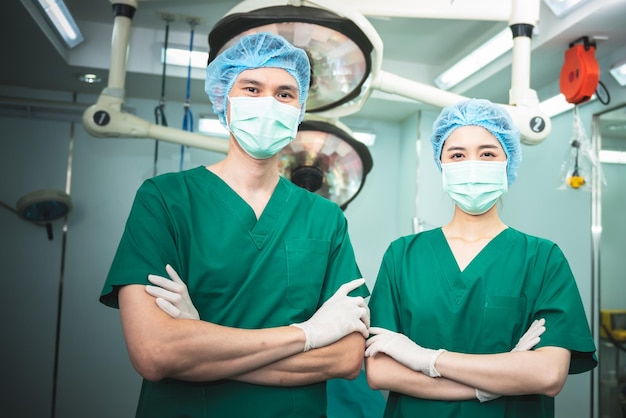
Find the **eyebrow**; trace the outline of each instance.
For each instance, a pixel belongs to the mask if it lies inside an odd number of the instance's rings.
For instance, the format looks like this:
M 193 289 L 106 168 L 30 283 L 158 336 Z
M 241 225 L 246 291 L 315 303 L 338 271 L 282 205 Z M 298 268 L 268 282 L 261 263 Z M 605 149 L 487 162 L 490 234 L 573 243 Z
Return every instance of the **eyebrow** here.
M 239 79 L 237 82 L 238 85 L 242 85 L 249 84 L 256 86 L 264 86 L 264 83 L 261 82 L 255 79 L 249 78 L 242 78 L 244 79 Z M 292 84 L 286 84 L 278 86 L 278 89 L 284 91 L 292 91 L 296 92 L 298 91 L 298 87 Z
M 493 144 L 484 144 L 486 145 L 481 145 L 479 146 L 479 150 L 486 149 L 496 149 L 500 148 L 497 145 Z M 452 151 L 465 150 L 468 148 L 461 146 L 452 146 L 444 149 L 446 150 L 443 151 Z

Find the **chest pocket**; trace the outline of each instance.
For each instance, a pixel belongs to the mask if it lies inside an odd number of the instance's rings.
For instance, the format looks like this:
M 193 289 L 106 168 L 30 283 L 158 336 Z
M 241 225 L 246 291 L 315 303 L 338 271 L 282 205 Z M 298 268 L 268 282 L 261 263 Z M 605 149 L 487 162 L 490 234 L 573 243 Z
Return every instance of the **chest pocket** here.
M 525 318 L 524 314 L 526 302 L 525 298 L 506 296 L 492 296 L 486 297 L 484 308 L 482 334 L 482 343 L 486 349 L 493 353 L 500 352 L 508 352 L 514 347 L 525 330 L 520 331 Z
M 323 240 L 301 239 L 294 240 L 286 240 L 287 280 L 287 286 L 286 299 L 291 306 L 301 309 L 310 309 L 311 315 L 315 310 L 318 302 L 320 298 L 326 272 L 329 257 L 330 241 Z

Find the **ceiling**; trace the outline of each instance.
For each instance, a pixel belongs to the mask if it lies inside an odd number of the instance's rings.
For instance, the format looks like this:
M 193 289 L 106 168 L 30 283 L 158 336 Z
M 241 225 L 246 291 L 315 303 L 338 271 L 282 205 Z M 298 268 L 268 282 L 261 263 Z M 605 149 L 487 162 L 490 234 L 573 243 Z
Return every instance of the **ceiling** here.
M 86 41 L 71 51 L 57 50 L 23 5 L 34 0 L 4 1 L 5 14 L 0 41 L 0 48 L 3 52 L 3 63 L 0 67 L 0 85 L 97 94 L 107 85 L 108 67 L 100 62 L 109 60 L 113 19 L 109 0 L 64 0 L 85 35 Z M 471 6 L 476 10 L 485 10 L 494 0 L 342 0 L 345 7 L 358 7 L 371 23 L 383 41 L 384 48 L 382 69 L 400 76 L 431 85 L 438 74 L 482 42 L 507 26 L 507 22 L 481 19 L 463 20 L 419 17 L 432 5 Z M 570 43 L 586 35 L 597 39 L 596 57 L 600 62 L 623 53 L 626 59 L 626 0 L 589 0 L 562 19 L 557 19 L 542 1 L 540 21 L 532 42 L 530 86 L 539 93 L 539 99 L 558 93 L 558 81 L 565 51 Z M 208 51 L 207 36 L 214 24 L 239 2 L 230 0 L 140 0 L 133 21 L 130 55 L 141 56 L 149 70 L 131 69 L 130 64 L 126 75 L 126 96 L 158 100 L 160 96 L 162 66 L 156 51 L 164 40 L 164 13 L 175 15 L 180 19 L 170 25 L 170 38 L 189 39 L 190 27 L 184 17 L 198 18 L 199 24 L 195 27 L 194 46 Z M 482 72 L 451 90 L 464 96 L 486 98 L 499 103 L 508 103 L 511 74 L 511 53 L 507 53 Z M 357 116 L 400 121 L 421 106 L 418 102 L 375 92 Z M 186 76 L 172 75 L 167 78 L 166 97 L 168 101 L 184 101 L 186 90 Z M 191 81 L 191 103 L 209 103 L 203 91 L 203 80 L 198 77 Z M 103 84 L 88 85 L 78 81 L 75 74 L 86 71 L 95 72 L 103 77 Z M 145 51 L 139 51 L 132 37 L 141 38 Z M 79 59 L 75 56 L 92 56 L 91 60 Z M 608 74 L 608 68 L 602 68 L 602 77 Z

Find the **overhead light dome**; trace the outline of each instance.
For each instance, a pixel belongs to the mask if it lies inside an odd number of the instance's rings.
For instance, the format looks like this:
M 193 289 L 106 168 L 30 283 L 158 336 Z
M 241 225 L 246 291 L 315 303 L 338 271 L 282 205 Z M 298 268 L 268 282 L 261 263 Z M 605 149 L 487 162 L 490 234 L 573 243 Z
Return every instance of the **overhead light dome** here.
M 19 199 L 16 205 L 16 211 L 19 216 L 25 220 L 32 222 L 38 225 L 45 226 L 47 230 L 48 238 L 52 241 L 52 231 L 51 222 L 66 216 L 72 208 L 71 197 L 67 194 L 57 190 L 51 190 L 47 189 L 33 192 L 26 195 Z
M 278 164 L 281 175 L 289 179 L 294 183 L 308 190 L 316 193 L 336 203 L 345 210 L 347 206 L 357 195 L 363 187 L 366 177 L 373 165 L 371 154 L 366 146 L 352 137 L 347 131 L 333 124 L 323 121 L 304 120 L 301 124 L 296 138 L 280 152 Z
M 337 107 L 359 96 L 363 86 L 371 71 L 371 54 L 373 47 L 369 39 L 353 21 L 321 8 L 298 6 L 273 6 L 242 13 L 234 13 L 226 16 L 216 23 L 209 35 L 209 62 L 244 35 L 261 32 L 271 32 L 282 36 L 292 44 L 307 51 L 312 67 L 312 79 L 306 106 L 308 112 L 320 112 Z

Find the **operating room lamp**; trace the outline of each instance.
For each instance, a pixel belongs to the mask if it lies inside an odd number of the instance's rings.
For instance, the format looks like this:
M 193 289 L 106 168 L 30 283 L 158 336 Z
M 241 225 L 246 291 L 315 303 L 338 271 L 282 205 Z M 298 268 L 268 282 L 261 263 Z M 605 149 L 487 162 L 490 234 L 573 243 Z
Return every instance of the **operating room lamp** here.
M 239 14 L 250 16 L 260 9 L 283 6 L 300 7 L 311 13 L 301 13 L 306 23 L 314 28 L 321 26 L 332 29 L 326 33 L 331 36 L 336 28 L 327 23 L 335 19 L 351 22 L 351 33 L 343 33 L 344 37 L 356 36 L 356 41 L 350 41 L 360 47 L 351 51 L 358 54 L 358 49 L 362 49 L 364 74 L 360 79 L 353 79 L 350 91 L 345 91 L 347 98 L 323 97 L 334 90 L 330 87 L 323 88 L 315 84 L 321 64 L 313 59 L 320 52 L 308 51 L 313 60 L 314 82 L 311 88 L 311 110 L 331 120 L 358 112 L 374 89 L 441 107 L 463 100 L 464 96 L 445 91 L 430 85 L 413 81 L 382 70 L 383 44 L 375 29 L 359 11 L 335 0 L 247 0 L 239 4 L 226 14 L 223 20 Z M 221 139 L 154 124 L 121 110 L 125 95 L 124 84 L 131 23 L 138 0 L 110 0 L 113 5 L 114 19 L 109 84 L 101 93 L 96 103 L 88 108 L 83 115 L 83 123 L 88 132 L 97 137 L 132 137 L 151 138 L 219 152 L 227 152 L 228 142 Z M 530 88 L 530 39 L 533 27 L 538 23 L 540 6 L 539 0 L 511 0 L 510 16 L 501 16 L 502 20 L 507 20 L 514 36 L 513 44 L 512 79 L 508 104 L 502 104 L 509 112 L 522 133 L 522 141 L 528 144 L 538 144 L 550 134 L 551 124 L 549 117 L 540 110 L 536 92 Z M 440 11 L 438 18 L 461 18 L 450 6 L 449 11 Z M 336 67 L 329 73 L 338 79 L 344 69 Z M 273 21 L 258 20 L 257 26 L 278 23 L 274 17 Z M 323 15 L 324 19 L 316 23 L 314 15 Z M 288 16 L 290 22 L 296 21 L 298 17 Z M 364 38 L 367 42 L 365 47 L 359 44 Z M 256 30 L 253 25 L 244 30 Z M 297 46 L 299 39 L 292 37 Z
M 343 211 L 362 189 L 367 175 L 373 167 L 373 161 L 371 155 L 366 145 L 356 140 L 350 129 L 339 121 L 329 122 L 323 119 L 306 118 L 300 125 L 295 140 L 290 142 L 278 155 L 278 167 L 281 175 L 297 185 L 335 202 Z

